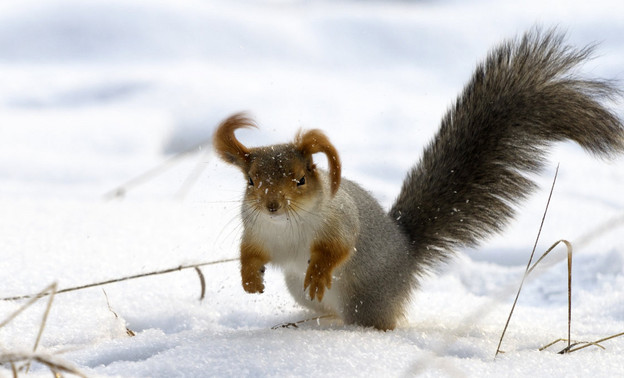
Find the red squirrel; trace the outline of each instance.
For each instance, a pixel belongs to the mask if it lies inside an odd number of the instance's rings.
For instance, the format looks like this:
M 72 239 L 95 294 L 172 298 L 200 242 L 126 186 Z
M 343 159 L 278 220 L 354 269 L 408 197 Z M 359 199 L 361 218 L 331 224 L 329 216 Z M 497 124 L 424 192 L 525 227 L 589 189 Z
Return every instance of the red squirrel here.
M 341 177 L 341 163 L 337 150 L 320 130 L 301 131 L 291 143 L 249 148 L 235 138 L 236 129 L 254 127 L 254 122 L 243 114 L 235 114 L 221 123 L 214 134 L 214 148 L 222 159 L 238 167 L 247 181 L 241 212 L 243 229 L 240 253 L 242 284 L 247 293 L 262 293 L 264 289 L 263 273 L 268 263 L 283 269 L 288 289 L 298 303 L 317 311 L 337 315 L 346 323 L 389 330 L 404 316 L 405 306 L 420 277 L 434 265 L 449 258 L 459 247 L 473 247 L 489 235 L 501 231 L 514 215 L 514 207 L 531 193 L 535 185 L 525 174 L 542 169 L 547 147 L 555 141 L 573 140 L 595 155 L 608 158 L 624 151 L 624 126 L 617 116 L 603 105 L 602 100 L 620 94 L 608 81 L 577 78 L 570 72 L 588 58 L 593 48 L 576 49 L 564 44 L 564 36 L 553 30 L 544 32 L 535 29 L 519 38 L 505 42 L 491 51 L 484 63 L 478 65 L 471 79 L 441 122 L 438 133 L 424 150 L 420 160 L 408 173 L 398 198 L 387 213 L 371 195 L 357 184 Z M 328 159 L 328 171 L 317 168 L 313 158 L 319 152 Z

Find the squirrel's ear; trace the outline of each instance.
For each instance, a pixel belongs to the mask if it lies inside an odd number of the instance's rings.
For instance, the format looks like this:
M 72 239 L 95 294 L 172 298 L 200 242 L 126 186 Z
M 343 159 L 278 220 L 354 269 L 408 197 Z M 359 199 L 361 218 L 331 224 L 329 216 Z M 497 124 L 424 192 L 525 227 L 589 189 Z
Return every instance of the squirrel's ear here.
M 299 132 L 294 142 L 297 149 L 302 152 L 303 155 L 310 158 L 312 154 L 320 152 L 326 154 L 328 161 L 331 191 L 332 195 L 336 193 L 340 185 L 341 177 L 341 165 L 339 156 L 335 148 L 324 133 L 317 129 L 304 132 Z
M 250 158 L 249 150 L 236 139 L 234 135 L 235 129 L 244 128 L 256 127 L 255 123 L 243 113 L 237 113 L 224 120 L 217 128 L 213 136 L 213 145 L 215 150 L 224 161 L 238 166 L 244 168 L 248 165 Z

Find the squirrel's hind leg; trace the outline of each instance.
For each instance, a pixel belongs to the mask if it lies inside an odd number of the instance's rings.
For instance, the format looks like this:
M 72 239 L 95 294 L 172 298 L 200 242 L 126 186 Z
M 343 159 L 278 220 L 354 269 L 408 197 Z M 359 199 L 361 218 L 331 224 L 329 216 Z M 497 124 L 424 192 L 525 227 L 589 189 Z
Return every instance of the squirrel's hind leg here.
M 353 324 L 365 327 L 372 327 L 384 331 L 392 330 L 396 328 L 398 321 L 404 315 L 396 313 L 393 309 L 376 306 L 365 306 L 359 305 L 345 310 L 344 319 L 345 324 Z

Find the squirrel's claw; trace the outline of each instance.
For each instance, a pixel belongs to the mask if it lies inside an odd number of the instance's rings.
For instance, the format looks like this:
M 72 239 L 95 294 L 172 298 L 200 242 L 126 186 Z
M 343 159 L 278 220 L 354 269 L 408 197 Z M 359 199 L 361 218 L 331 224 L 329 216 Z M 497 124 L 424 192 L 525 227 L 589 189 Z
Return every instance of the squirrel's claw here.
M 330 273 L 319 271 L 312 273 L 308 268 L 304 282 L 304 290 L 307 290 L 309 287 L 309 294 L 311 299 L 313 300 L 316 298 L 320 302 L 322 301 L 326 289 L 331 289 L 332 277 Z
M 260 270 L 250 270 L 244 269 L 241 271 L 242 275 L 242 285 L 244 290 L 248 293 L 263 293 L 265 287 L 263 282 L 264 266 Z
M 243 282 L 243 289 L 248 293 L 263 293 L 264 291 L 264 284 L 261 279 L 260 281 L 251 281 Z

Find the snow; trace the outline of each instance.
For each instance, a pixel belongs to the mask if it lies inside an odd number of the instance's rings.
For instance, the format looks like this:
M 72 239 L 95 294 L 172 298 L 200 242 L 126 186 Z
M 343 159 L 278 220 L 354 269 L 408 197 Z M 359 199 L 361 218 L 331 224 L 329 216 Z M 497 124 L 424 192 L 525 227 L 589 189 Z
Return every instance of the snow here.
M 54 282 L 65 288 L 190 264 L 236 257 L 241 227 L 237 212 L 245 181 L 237 170 L 220 162 L 205 144 L 155 177 L 140 183 L 129 181 L 192 146 L 207 142 L 220 119 L 243 109 L 255 116 L 261 129 L 240 132 L 240 139 L 251 146 L 291 140 L 298 128 L 323 128 L 341 153 L 344 176 L 363 184 L 388 208 L 398 191 L 404 175 L 435 131 L 441 117 L 478 62 L 493 44 L 540 24 L 565 29 L 573 45 L 600 42 L 595 59 L 584 66 L 584 74 L 622 80 L 624 55 L 624 5 L 618 1 L 429 1 L 177 1 L 30 0 L 0 3 L 0 244 L 1 298 L 38 292 Z M 541 352 L 536 349 L 567 334 L 567 302 L 565 250 L 561 247 L 525 285 L 502 347 L 505 353 L 494 358 L 497 344 L 533 245 L 557 162 L 562 164 L 538 248 L 539 253 L 561 238 L 574 243 L 572 336 L 575 340 L 593 341 L 624 331 L 624 246 L 621 236 L 624 201 L 624 157 L 608 162 L 596 160 L 571 143 L 554 147 L 546 171 L 536 178 L 541 188 L 519 211 L 519 216 L 502 235 L 493 237 L 476 250 L 466 250 L 425 280 L 413 298 L 406 321 L 395 331 L 379 332 L 324 319 L 289 328 L 270 329 L 274 325 L 315 316 L 297 306 L 288 294 L 279 271 L 268 269 L 264 295 L 248 295 L 242 290 L 236 261 L 203 267 L 206 297 L 200 302 L 201 285 L 197 272 L 187 270 L 56 295 L 38 350 L 61 359 L 90 377 L 241 376 L 618 376 L 623 370 L 624 338 L 616 338 L 568 355 L 557 355 L 563 344 Z M 46 304 L 42 299 L 0 329 L 0 353 L 32 350 Z M 23 305 L 25 301 L 0 301 L 0 322 Z M 108 201 L 104 195 L 127 181 L 133 183 L 123 198 Z M 34 363 L 30 375 L 49 376 L 47 367 Z M 191 172 L 202 170 L 193 186 L 184 184 Z M 11 376 L 10 366 L 3 365 L 0 376 Z M 621 102 L 613 105 L 623 115 Z M 129 338 L 126 327 L 137 334 Z

